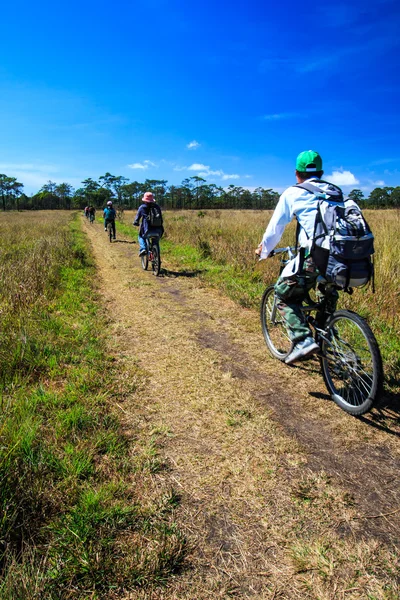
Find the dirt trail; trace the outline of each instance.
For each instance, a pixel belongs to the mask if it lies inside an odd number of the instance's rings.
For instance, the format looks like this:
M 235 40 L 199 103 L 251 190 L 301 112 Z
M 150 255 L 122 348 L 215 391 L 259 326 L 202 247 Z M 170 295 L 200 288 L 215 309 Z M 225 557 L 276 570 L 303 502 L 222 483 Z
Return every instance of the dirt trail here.
M 100 278 L 100 290 L 109 313 L 115 347 L 125 361 L 138 362 L 148 375 L 147 386 L 124 404 L 124 417 L 144 435 L 152 436 L 169 469 L 157 476 L 182 493 L 181 524 L 193 545 L 189 558 L 191 569 L 178 577 L 166 595 L 154 596 L 170 598 L 263 597 L 306 598 L 295 580 L 296 569 L 294 548 L 299 539 L 315 540 L 327 537 L 338 547 L 377 540 L 389 548 L 400 541 L 398 472 L 400 465 L 398 412 L 392 406 L 362 421 L 349 417 L 329 400 L 315 360 L 294 368 L 286 367 L 269 357 L 262 338 L 257 313 L 242 308 L 213 290 L 203 287 L 195 276 L 164 263 L 161 278 L 141 269 L 137 255 L 138 245 L 121 238 L 110 245 L 101 226 L 85 224 L 84 228 L 91 242 Z

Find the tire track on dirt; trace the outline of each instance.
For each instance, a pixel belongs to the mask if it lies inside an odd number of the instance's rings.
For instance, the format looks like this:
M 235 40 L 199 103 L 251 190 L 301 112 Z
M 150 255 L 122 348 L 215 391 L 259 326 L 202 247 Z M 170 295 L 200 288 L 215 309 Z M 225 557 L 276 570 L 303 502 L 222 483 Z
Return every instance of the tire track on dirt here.
M 323 422 L 311 421 L 309 414 L 305 413 L 296 397 L 295 389 L 290 395 L 283 387 L 281 381 L 263 373 L 253 358 L 238 345 L 232 341 L 226 333 L 203 327 L 198 335 L 198 341 L 201 346 L 217 351 L 221 357 L 221 367 L 239 380 L 241 386 L 245 382 L 252 396 L 264 405 L 273 409 L 274 417 L 287 434 L 296 438 L 302 445 L 308 456 L 307 466 L 314 471 L 324 470 L 335 478 L 350 491 L 359 506 L 369 515 L 392 513 L 400 508 L 400 490 L 399 486 L 400 458 L 393 456 L 386 446 L 378 447 L 359 443 L 355 456 L 339 445 Z M 365 519 L 364 532 L 391 543 L 400 544 L 400 510 L 388 520 L 383 517 L 380 522 L 373 519 Z M 187 300 L 180 290 L 167 283 L 167 290 L 177 302 L 188 304 Z M 207 313 L 191 310 L 191 318 L 206 322 L 210 319 Z M 288 368 L 277 362 L 277 368 L 287 372 Z M 315 358 L 313 362 L 318 370 L 320 365 Z

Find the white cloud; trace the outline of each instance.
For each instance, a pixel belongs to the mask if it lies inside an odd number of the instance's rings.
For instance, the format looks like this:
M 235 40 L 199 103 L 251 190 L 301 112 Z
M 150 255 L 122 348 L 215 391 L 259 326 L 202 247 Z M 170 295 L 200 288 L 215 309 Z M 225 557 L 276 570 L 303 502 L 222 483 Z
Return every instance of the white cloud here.
M 340 171 L 338 170 L 333 172 L 331 175 L 327 176 L 328 181 L 339 186 L 351 186 L 359 183 L 359 181 L 350 171 L 342 170 Z
M 196 149 L 202 145 L 195 140 L 194 140 L 187 144 L 187 148 L 190 149 Z
M 127 165 L 129 168 L 134 169 L 140 169 L 145 170 L 149 168 L 150 167 L 156 167 L 156 164 L 153 162 L 149 160 L 145 160 L 141 163 L 135 163 Z
M 196 171 L 198 176 L 203 177 L 203 178 L 212 176 L 221 178 L 222 180 L 235 179 L 239 179 L 241 176 L 238 174 L 227 174 L 221 169 L 213 170 L 209 165 L 205 165 L 201 163 L 193 163 L 191 166 L 185 167 L 175 166 L 174 169 L 176 171 L 181 171 L 185 170 L 192 171 Z
M 198 171 L 209 171 L 210 167 L 200 163 L 195 163 L 188 167 L 187 166 L 187 170 Z
M 206 174 L 211 175 L 219 176 L 222 177 L 224 173 L 222 170 L 212 170 L 210 168 Z
M 360 188 L 362 191 L 370 193 L 375 188 L 379 187 L 381 188 L 386 186 L 385 181 L 381 180 L 376 180 L 368 179 L 366 184 L 364 185 Z
M 223 174 L 222 177 L 223 180 L 234 179 L 239 179 L 240 177 L 240 175 L 236 174 Z
M 222 170 L 213 170 L 209 169 L 205 174 L 205 175 L 209 175 L 223 177 L 224 173 Z
M 140 163 L 132 163 L 134 164 L 129 164 L 128 167 L 132 169 L 144 169 L 149 168 L 145 165 Z

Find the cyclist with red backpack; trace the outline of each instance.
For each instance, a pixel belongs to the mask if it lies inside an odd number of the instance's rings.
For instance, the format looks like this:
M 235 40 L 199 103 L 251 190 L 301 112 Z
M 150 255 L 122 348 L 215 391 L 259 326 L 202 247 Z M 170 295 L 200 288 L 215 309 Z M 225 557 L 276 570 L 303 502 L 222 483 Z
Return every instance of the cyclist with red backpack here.
M 146 245 L 146 237 L 150 234 L 157 234 L 161 237 L 164 231 L 162 213 L 160 206 L 155 202 L 154 195 L 150 192 L 146 192 L 142 199 L 142 203 L 139 208 L 133 222 L 134 226 L 140 226 L 138 237 L 139 245 L 139 256 L 143 256 L 147 252 Z
M 304 314 L 300 309 L 310 290 L 316 286 L 318 277 L 322 275 L 324 279 L 318 285 L 318 293 L 325 297 L 327 311 L 333 314 L 338 298 L 338 290 L 361 286 L 368 282 L 372 275 L 373 236 L 357 204 L 349 199 L 344 200 L 341 188 L 322 180 L 322 158 L 317 152 L 311 150 L 300 153 L 297 158 L 295 172 L 297 184 L 288 188 L 281 196 L 259 246 L 255 253 L 262 259 L 273 255 L 273 250 L 281 238 L 287 224 L 295 217 L 298 224 L 296 244 L 300 246 L 297 256 L 287 264 L 275 285 L 275 293 L 279 300 L 277 307 L 286 325 L 289 336 L 295 346 L 284 362 L 291 364 L 302 358 L 308 357 L 318 351 L 319 347 L 313 339 L 309 325 Z M 325 294 L 327 282 L 333 284 L 329 286 L 329 294 Z

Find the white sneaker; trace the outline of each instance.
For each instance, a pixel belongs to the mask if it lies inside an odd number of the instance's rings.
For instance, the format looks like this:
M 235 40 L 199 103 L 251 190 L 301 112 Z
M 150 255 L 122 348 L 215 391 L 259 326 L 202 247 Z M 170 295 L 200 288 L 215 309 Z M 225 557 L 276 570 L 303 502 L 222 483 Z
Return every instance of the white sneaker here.
M 142 256 L 146 254 L 148 252 L 145 250 L 140 250 L 139 252 L 139 256 Z
M 285 364 L 291 364 L 306 356 L 310 356 L 319 350 L 319 346 L 310 335 L 308 337 L 296 343 L 292 351 L 289 355 L 285 360 Z

